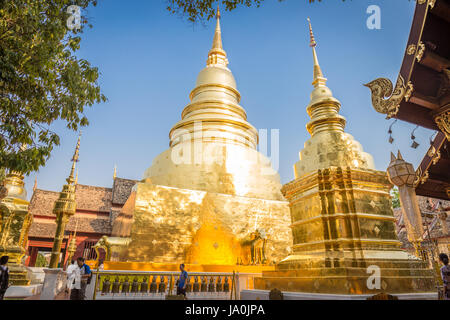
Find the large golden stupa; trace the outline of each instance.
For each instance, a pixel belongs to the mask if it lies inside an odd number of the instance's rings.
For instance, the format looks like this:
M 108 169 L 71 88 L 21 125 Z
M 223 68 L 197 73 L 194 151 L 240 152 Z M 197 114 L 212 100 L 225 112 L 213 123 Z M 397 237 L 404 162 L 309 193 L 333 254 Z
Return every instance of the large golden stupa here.
M 180 263 L 211 265 L 262 264 L 277 262 L 287 255 L 291 241 L 290 220 L 288 204 L 282 196 L 279 174 L 271 167 L 270 160 L 256 150 L 258 142 L 258 131 L 248 122 L 244 108 L 239 105 L 241 97 L 232 73 L 228 67 L 227 55 L 222 45 L 220 22 L 219 10 L 212 48 L 209 52 L 206 66 L 198 76 L 196 84 L 190 95 L 190 102 L 182 111 L 182 120 L 175 124 L 170 133 L 170 148 L 155 158 L 152 165 L 145 173 L 142 181 L 135 186 L 126 204 L 114 223 L 111 242 L 128 245 L 112 251 L 111 260 L 164 263 Z
M 372 158 L 353 137 L 344 131 L 346 122 L 345 118 L 338 113 L 341 105 L 326 85 L 326 80 L 319 65 L 316 50 L 316 44 L 310 24 L 311 47 L 313 52 L 314 70 L 313 89 L 307 111 L 312 119 L 306 126 L 311 136 L 300 153 L 300 160 L 294 166 L 295 180 L 283 186 L 283 193 L 289 202 L 292 221 L 293 244 L 292 253 L 279 263 L 274 271 L 263 271 L 263 277 L 255 279 L 255 289 L 270 290 L 274 288 L 284 291 L 329 294 L 373 294 L 378 292 L 401 293 L 428 292 L 433 291 L 434 281 L 433 273 L 425 262 L 416 257 L 410 256 L 400 248 L 401 244 L 395 232 L 395 221 L 391 205 L 390 190 L 392 186 L 388 179 L 386 172 L 375 170 Z

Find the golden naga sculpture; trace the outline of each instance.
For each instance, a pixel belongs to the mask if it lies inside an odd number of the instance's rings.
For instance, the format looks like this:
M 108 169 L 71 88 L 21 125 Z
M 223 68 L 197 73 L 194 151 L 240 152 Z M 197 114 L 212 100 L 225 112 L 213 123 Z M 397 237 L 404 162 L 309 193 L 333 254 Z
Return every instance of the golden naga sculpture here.
M 372 104 L 376 111 L 383 114 L 387 114 L 387 119 L 394 117 L 398 112 L 400 104 L 403 100 L 408 101 L 411 96 L 413 90 L 413 86 L 411 82 L 405 83 L 405 81 L 400 74 L 394 89 L 391 80 L 384 78 L 380 78 L 363 85 L 370 89 L 372 93 Z

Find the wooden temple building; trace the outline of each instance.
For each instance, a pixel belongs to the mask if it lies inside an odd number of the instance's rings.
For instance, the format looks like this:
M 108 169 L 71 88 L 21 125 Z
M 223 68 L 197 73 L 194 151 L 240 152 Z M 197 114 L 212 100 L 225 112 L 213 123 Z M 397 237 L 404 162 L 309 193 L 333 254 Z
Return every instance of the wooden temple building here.
M 67 262 L 68 253 L 67 249 L 69 244 L 74 236 L 76 237 L 76 244 L 77 248 L 74 257 L 83 257 L 88 260 L 95 260 L 97 255 L 93 247 L 103 235 L 110 235 L 113 223 L 129 196 L 132 188 L 137 181 L 119 178 L 115 178 L 111 188 L 84 185 L 76 184 L 76 211 L 75 215 L 71 217 L 67 225 L 64 239 L 62 245 L 61 251 L 64 257 L 64 262 Z M 56 217 L 53 211 L 54 205 L 59 196 L 59 192 L 42 190 L 35 188 L 30 201 L 29 210 L 33 217 L 33 222 L 29 232 L 26 265 L 31 267 L 35 266 L 38 253 L 51 253 L 56 230 Z
M 449 39 L 450 21 L 450 0 L 417 0 L 411 29 L 397 81 L 395 87 L 389 79 L 380 78 L 365 85 L 372 90 L 372 103 L 376 111 L 387 115 L 387 119 L 398 119 L 418 126 L 437 131 L 430 143 L 430 147 L 416 170 L 416 180 L 414 185 L 423 219 L 425 233 L 423 238 L 435 245 L 439 251 L 449 253 L 450 235 L 447 227 L 450 209 L 450 101 L 450 43 Z M 397 225 L 400 239 L 408 246 L 402 237 L 403 228 L 401 214 L 397 214 L 398 221 Z

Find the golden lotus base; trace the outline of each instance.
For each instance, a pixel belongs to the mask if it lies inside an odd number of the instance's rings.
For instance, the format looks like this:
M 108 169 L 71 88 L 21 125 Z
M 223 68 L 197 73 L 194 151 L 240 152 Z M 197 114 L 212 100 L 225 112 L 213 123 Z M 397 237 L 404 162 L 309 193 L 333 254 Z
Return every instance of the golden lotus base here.
M 263 277 L 254 279 L 255 289 L 266 290 L 271 290 L 275 288 L 282 291 L 330 294 L 350 294 L 354 295 L 363 294 L 375 294 L 383 292 L 387 292 L 391 294 L 398 293 L 413 293 L 436 292 L 434 272 L 428 268 L 426 262 L 412 260 L 406 261 L 402 260 L 396 261 L 389 260 L 383 261 L 374 261 L 365 261 L 366 267 L 309 268 L 301 269 L 295 269 L 295 265 L 278 265 L 275 271 L 263 271 Z M 374 273 L 367 268 L 370 266 L 378 266 L 380 270 L 379 288 L 376 283 L 371 277 Z

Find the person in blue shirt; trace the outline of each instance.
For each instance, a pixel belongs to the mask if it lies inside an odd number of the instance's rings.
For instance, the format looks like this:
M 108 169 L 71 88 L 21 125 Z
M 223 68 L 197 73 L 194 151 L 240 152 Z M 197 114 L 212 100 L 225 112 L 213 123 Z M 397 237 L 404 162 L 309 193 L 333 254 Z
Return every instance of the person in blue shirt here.
M 185 270 L 185 266 L 184 264 L 180 264 L 180 272 L 181 270 L 180 276 L 178 280 L 177 289 L 177 295 L 184 295 L 184 296 L 186 300 L 186 282 L 188 275 L 188 274 Z
M 85 265 L 85 260 L 83 257 L 79 257 L 77 260 L 78 267 L 80 268 L 81 281 L 80 285 L 80 289 L 78 293 L 78 299 L 80 300 L 84 300 L 85 298 L 85 292 L 87 284 L 89 284 L 91 279 L 92 274 L 90 268 L 86 263 Z

